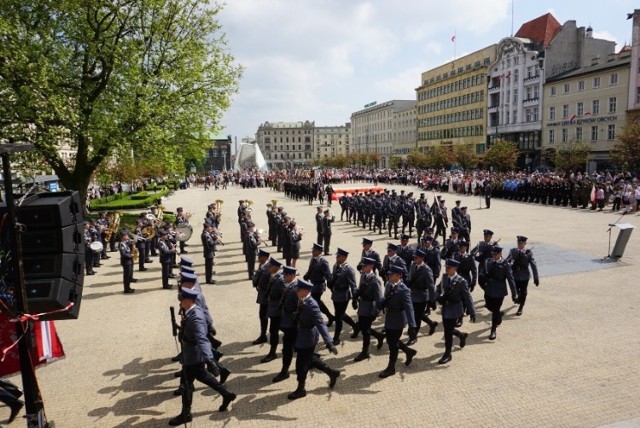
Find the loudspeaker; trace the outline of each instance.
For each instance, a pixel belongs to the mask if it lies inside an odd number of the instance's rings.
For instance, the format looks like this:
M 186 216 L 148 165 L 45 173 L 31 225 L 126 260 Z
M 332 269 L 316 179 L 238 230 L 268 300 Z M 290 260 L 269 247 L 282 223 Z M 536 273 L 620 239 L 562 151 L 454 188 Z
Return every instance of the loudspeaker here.
M 75 221 L 81 224 L 83 220 L 82 217 L 78 192 L 67 192 L 40 193 L 34 195 L 28 199 L 26 205 L 18 207 L 16 211 L 18 222 L 25 224 L 30 229 L 50 229 L 64 227 L 71 225 Z
M 48 278 L 61 277 L 70 281 L 74 281 L 80 285 L 83 285 L 84 257 L 82 254 L 63 253 L 61 254 L 46 254 L 26 256 L 24 258 L 23 269 L 27 280 Z
M 77 250 L 79 253 L 84 254 L 83 235 L 78 226 L 74 225 L 53 229 L 39 229 L 31 230 L 27 226 L 27 230 L 23 233 L 22 240 L 23 255 L 42 254 L 73 253 Z
M 71 301 L 75 304 L 69 312 L 65 311 L 41 316 L 39 320 L 50 320 L 75 319 L 79 316 L 80 305 L 82 294 L 82 286 L 62 278 L 46 278 L 42 279 L 30 279 L 25 281 L 29 308 L 29 312 L 33 314 L 42 313 L 65 308 Z

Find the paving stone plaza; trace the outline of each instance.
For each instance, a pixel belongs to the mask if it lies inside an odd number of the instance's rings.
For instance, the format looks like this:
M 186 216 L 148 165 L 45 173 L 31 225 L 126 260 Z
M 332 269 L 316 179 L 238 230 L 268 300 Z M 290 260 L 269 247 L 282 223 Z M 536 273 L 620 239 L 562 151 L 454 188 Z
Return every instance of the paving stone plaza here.
M 280 371 L 280 359 L 262 365 L 259 361 L 268 351 L 268 344 L 251 345 L 259 333 L 255 296 L 242 255 L 236 212 L 238 199 L 252 199 L 253 218 L 258 228 L 267 229 L 266 204 L 274 198 L 306 231 L 297 270 L 306 271 L 315 234 L 315 206 L 293 201 L 272 190 L 231 188 L 219 191 L 193 188 L 177 192 L 164 203 L 169 212 L 180 206 L 193 214 L 194 233 L 187 248 L 197 264 L 196 273 L 204 275 L 200 238 L 202 220 L 208 204 L 223 198 L 223 246 L 218 249 L 215 266 L 217 285 L 202 285 L 225 353 L 222 363 L 233 371 L 226 385 L 239 396 L 226 413 L 218 413 L 221 396 L 197 382 L 191 427 L 230 426 L 291 427 L 346 426 L 421 426 L 552 427 L 640 426 L 640 297 L 639 230 L 634 231 L 620 262 L 602 262 L 608 251 L 608 224 L 619 219 L 616 214 L 528 204 L 494 199 L 490 209 L 481 209 L 478 197 L 460 197 L 472 217 L 471 245 L 482 239 L 482 228 L 491 228 L 504 247 L 515 246 L 516 235 L 527 235 L 540 269 L 541 286 L 531 286 L 523 316 L 515 317 L 516 307 L 507 298 L 503 307 L 507 312 L 496 341 L 489 342 L 490 313 L 484 308 L 482 292 L 478 287 L 472 294 L 478 311 L 478 322 L 472 325 L 466 317 L 462 330 L 469 333 L 466 347 L 460 351 L 455 338 L 452 362 L 441 367 L 436 363 L 445 349 L 441 325 L 433 336 L 425 336 L 423 327 L 415 348 L 419 351 L 411 366 L 405 367 L 401 353 L 395 376 L 380 380 L 377 374 L 386 367 L 389 348 L 371 349 L 371 359 L 354 364 L 353 359 L 361 349 L 361 338 L 350 340 L 347 326 L 335 357 L 319 344 L 323 360 L 343 372 L 334 389 L 329 389 L 326 375 L 312 371 L 307 382 L 308 397 L 290 403 L 286 396 L 296 388 L 295 376 L 274 385 L 270 379 Z M 169 306 L 178 306 L 175 292 L 161 289 L 160 266 L 156 258 L 147 272 L 137 272 L 136 294 L 123 295 L 118 253 L 111 253 L 96 275 L 86 278 L 79 320 L 56 322 L 67 358 L 37 370 L 48 419 L 60 427 L 161 427 L 181 411 L 181 400 L 172 393 L 179 384 L 173 373 L 180 367 L 169 359 L 178 352 L 170 327 Z M 357 265 L 363 236 L 375 239 L 374 248 L 383 255 L 388 238 L 339 220 L 340 208 L 336 202 L 331 252 L 340 247 L 350 252 L 348 263 Z M 640 217 L 632 213 L 620 221 L 640 227 Z M 448 207 L 458 197 L 444 193 Z M 420 193 L 415 187 L 388 186 L 394 188 Z M 1 408 L 0 418 L 6 419 L 7 408 Z M 275 247 L 266 248 L 278 257 Z M 19 418 L 12 426 L 24 424 Z M 364 183 L 347 187 L 367 187 Z M 10 380 L 21 383 L 18 375 Z

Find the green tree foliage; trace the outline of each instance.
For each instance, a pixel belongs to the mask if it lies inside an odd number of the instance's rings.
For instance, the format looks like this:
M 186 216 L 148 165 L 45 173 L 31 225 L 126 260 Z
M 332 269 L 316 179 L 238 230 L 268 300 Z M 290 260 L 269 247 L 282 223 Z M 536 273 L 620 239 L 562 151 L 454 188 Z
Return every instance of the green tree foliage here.
M 614 146 L 611 152 L 612 159 L 617 166 L 623 170 L 636 172 L 640 170 L 640 120 L 636 119 L 636 120 L 627 124 L 623 130 L 622 134 L 617 135 L 618 141 Z
M 557 151 L 556 149 L 552 147 L 547 147 L 549 148 L 545 148 L 542 152 L 542 159 L 545 163 L 547 165 L 551 167 L 555 167 L 555 160 Z
M 426 155 L 418 150 L 415 150 L 410 152 L 407 156 L 407 166 L 414 168 L 426 168 L 428 163 L 428 159 Z
M 450 147 L 441 144 L 432 148 L 427 154 L 427 168 L 438 169 L 449 167 L 453 162 L 452 151 Z
M 36 0 L 2 0 L 0 4 L 0 93 L 4 94 L 0 108 L 0 138 L 30 141 L 67 188 L 80 190 L 83 200 L 93 174 L 104 161 L 115 155 L 119 161 L 127 157 L 146 162 L 151 158 L 171 170 L 182 170 L 185 159 L 197 159 L 202 147 L 192 135 L 203 135 L 205 131 L 217 132 L 222 113 L 229 105 L 242 71 L 226 48 L 226 42 L 216 17 L 222 7 L 207 0 L 59 0 L 55 2 Z M 76 151 L 75 161 L 68 165 L 59 156 L 58 147 L 63 141 Z
M 517 148 L 515 144 L 504 140 L 496 140 L 485 153 L 483 159 L 483 164 L 485 168 L 493 167 L 495 169 L 499 171 L 509 171 L 514 169 L 517 160 L 518 152 Z
M 575 141 L 568 144 L 559 146 L 555 154 L 554 162 L 557 169 L 567 171 L 585 170 L 588 157 L 590 151 L 589 146 L 579 141 Z
M 452 158 L 455 163 L 459 164 L 462 168 L 466 170 L 475 168 L 478 163 L 478 158 L 474 151 L 473 145 L 469 144 L 467 145 L 455 145 L 453 148 Z

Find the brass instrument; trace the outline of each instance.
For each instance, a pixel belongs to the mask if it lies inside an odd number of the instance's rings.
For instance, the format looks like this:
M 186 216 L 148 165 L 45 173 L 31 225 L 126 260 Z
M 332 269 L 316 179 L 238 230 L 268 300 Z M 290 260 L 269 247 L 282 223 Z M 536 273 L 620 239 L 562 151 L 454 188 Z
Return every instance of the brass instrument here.
M 120 221 L 120 213 L 116 212 L 111 212 L 106 216 L 109 221 L 109 226 L 105 232 L 105 242 L 110 242 L 112 236 L 119 227 Z
M 132 259 L 134 262 L 134 263 L 138 261 L 139 255 L 139 251 L 135 244 L 133 242 L 135 241 L 131 241 L 130 245 L 131 247 L 131 251 Z
M 272 199 L 274 200 L 271 200 L 273 208 L 274 207 L 278 206 L 277 205 L 278 200 L 277 199 Z
M 251 200 L 245 200 L 246 205 L 249 207 L 252 205 L 253 205 L 254 202 Z
M 218 198 L 215 202 L 216 205 L 215 210 L 215 219 L 216 223 L 220 224 L 222 219 L 222 206 L 224 202 L 223 200 L 219 199 Z

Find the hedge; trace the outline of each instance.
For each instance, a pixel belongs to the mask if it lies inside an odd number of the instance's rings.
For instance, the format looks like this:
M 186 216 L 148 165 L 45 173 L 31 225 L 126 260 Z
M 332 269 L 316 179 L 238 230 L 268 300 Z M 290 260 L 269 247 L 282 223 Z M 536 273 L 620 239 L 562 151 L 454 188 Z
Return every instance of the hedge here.
M 142 200 L 134 197 L 147 192 L 142 192 L 132 195 L 127 195 L 123 197 L 108 201 L 104 198 L 93 200 L 90 203 L 89 210 L 103 210 L 134 209 L 141 208 L 145 209 L 151 205 L 155 204 L 157 199 L 167 195 L 170 192 L 169 189 L 165 189 L 157 193 L 147 194 Z

